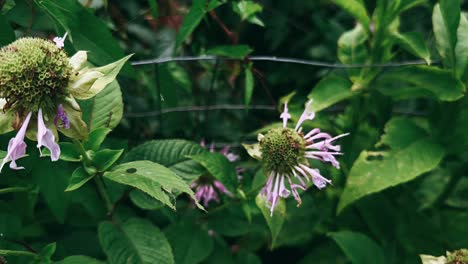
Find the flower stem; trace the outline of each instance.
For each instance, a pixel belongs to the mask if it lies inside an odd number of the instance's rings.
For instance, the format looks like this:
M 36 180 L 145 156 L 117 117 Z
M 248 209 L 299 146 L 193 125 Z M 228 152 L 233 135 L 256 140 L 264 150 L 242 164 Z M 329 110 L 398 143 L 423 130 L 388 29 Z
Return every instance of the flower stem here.
M 8 188 L 0 189 L 0 194 L 12 193 L 19 192 L 23 192 L 27 191 L 31 189 L 30 187 L 10 187 Z
M 98 191 L 103 200 L 104 200 L 106 207 L 108 213 L 111 213 L 113 209 L 113 205 L 108 195 L 102 179 L 102 175 L 103 174 L 99 173 L 94 178 Z
M 81 142 L 75 139 L 74 138 L 73 142 L 78 148 L 79 151 L 82 156 L 83 160 L 83 161 L 85 164 L 86 165 L 90 165 L 91 163 L 91 159 L 90 157 L 84 148 Z
M 113 207 L 112 203 L 108 195 L 102 179 L 102 173 L 99 173 L 94 176 L 94 180 L 96 184 L 97 189 L 105 204 L 108 214 L 112 213 Z M 84 166 L 91 165 L 92 163 L 91 157 L 89 156 L 81 142 L 77 140 L 73 140 L 73 142 L 77 147 L 83 158 L 83 160 Z
M 9 250 L 1 250 L 0 248 L 0 256 L 24 256 L 37 257 L 39 256 L 35 253 L 27 251 L 23 251 Z

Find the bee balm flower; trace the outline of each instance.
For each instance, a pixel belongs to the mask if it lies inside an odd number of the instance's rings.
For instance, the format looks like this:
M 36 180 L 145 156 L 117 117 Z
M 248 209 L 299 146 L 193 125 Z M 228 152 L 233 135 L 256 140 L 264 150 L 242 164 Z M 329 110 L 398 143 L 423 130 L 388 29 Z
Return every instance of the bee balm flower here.
M 334 167 L 339 168 L 339 163 L 334 156 L 342 154 L 339 145 L 333 145 L 334 141 L 349 134 L 344 134 L 334 137 L 322 132 L 317 128 L 312 130 L 304 135 L 301 127 L 304 121 L 311 120 L 315 117 L 315 112 L 308 110 L 312 102 L 310 100 L 307 104 L 294 129 L 288 128 L 287 123 L 291 116 L 288 111 L 288 106 L 286 101 L 283 112 L 280 116 L 283 126 L 280 128 L 273 129 L 264 135 L 259 134 L 258 138 L 259 142 L 257 146 L 246 147 L 252 157 L 261 159 L 263 163 L 264 169 L 268 176 L 267 181 L 260 194 L 266 198 L 267 205 L 270 209 L 272 215 L 280 197 L 287 198 L 291 193 L 300 206 L 302 202 L 297 189 L 305 191 L 307 187 L 306 182 L 312 182 L 318 189 L 322 189 L 328 184 L 332 184 L 330 180 L 321 175 L 318 169 L 311 168 L 307 159 L 316 159 L 325 162 L 331 163 Z M 256 149 L 260 153 L 255 153 L 252 149 Z
M 56 141 L 58 137 L 57 130 L 68 137 L 78 139 L 86 139 L 88 131 L 86 125 L 82 119 L 80 106 L 75 99 L 89 99 L 98 93 L 114 80 L 117 74 L 129 56 L 111 64 L 98 68 L 86 67 L 87 56 L 85 51 L 78 51 L 73 57 L 69 58 L 63 48 L 66 35 L 61 38 L 54 38 L 55 43 L 49 40 L 38 38 L 22 38 L 0 49 L 0 133 L 5 133 L 16 129 L 18 132 L 16 136 L 10 140 L 7 154 L 2 163 L 0 171 L 6 163 L 11 161 L 10 168 L 15 169 L 23 169 L 16 165 L 16 160 L 24 156 L 26 149 L 25 136 L 38 142 L 37 146 L 41 152 L 41 146 L 49 149 L 52 161 L 58 160 L 60 153 L 60 148 Z M 37 126 L 29 126 L 31 119 L 37 122 Z

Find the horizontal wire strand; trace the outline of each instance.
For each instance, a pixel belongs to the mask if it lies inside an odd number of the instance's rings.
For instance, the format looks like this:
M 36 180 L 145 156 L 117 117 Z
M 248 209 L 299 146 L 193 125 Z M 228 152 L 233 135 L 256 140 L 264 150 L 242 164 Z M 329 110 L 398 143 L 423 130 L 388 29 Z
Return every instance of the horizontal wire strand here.
M 131 62 L 132 66 L 136 66 L 158 64 L 173 62 L 207 61 L 225 60 L 226 61 L 241 61 L 245 60 L 250 61 L 264 61 L 288 63 L 321 67 L 332 68 L 340 68 L 344 69 L 351 68 L 387 68 L 420 65 L 427 65 L 426 61 L 422 60 L 405 61 L 401 62 L 388 63 L 366 64 L 344 64 L 310 60 L 271 56 L 247 56 L 242 59 L 230 58 L 221 56 L 207 55 L 203 55 L 201 56 L 192 56 L 170 57 L 165 57 Z M 436 64 L 439 62 L 434 62 L 431 64 Z

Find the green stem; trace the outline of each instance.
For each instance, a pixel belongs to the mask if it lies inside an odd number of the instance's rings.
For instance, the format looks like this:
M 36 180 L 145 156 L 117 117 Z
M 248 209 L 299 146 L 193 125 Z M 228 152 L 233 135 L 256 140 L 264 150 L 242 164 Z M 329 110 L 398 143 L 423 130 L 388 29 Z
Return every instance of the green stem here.
M 7 250 L 0 250 L 0 255 L 3 256 L 24 256 L 37 257 L 39 256 L 35 253 L 27 251 L 23 251 Z
M 30 187 L 10 187 L 8 188 L 0 189 L 0 194 L 12 193 L 19 192 L 25 192 L 31 189 Z
M 104 200 L 106 207 L 108 213 L 112 212 L 113 208 L 113 205 L 108 195 L 102 179 L 102 175 L 103 174 L 99 173 L 94 178 L 98 191 L 103 200 Z
M 106 208 L 108 213 L 112 212 L 113 208 L 113 207 L 112 203 L 108 195 L 102 179 L 102 173 L 99 173 L 95 175 L 94 180 L 96 184 L 98 192 L 104 201 Z M 91 157 L 89 156 L 81 142 L 77 140 L 73 140 L 73 142 L 77 147 L 83 158 L 83 162 L 85 166 L 87 165 L 91 165 L 92 163 Z
M 86 165 L 90 165 L 91 163 L 91 159 L 89 155 L 88 154 L 80 141 L 74 139 L 73 142 L 78 148 L 79 151 L 82 156 L 83 160 L 83 161 Z

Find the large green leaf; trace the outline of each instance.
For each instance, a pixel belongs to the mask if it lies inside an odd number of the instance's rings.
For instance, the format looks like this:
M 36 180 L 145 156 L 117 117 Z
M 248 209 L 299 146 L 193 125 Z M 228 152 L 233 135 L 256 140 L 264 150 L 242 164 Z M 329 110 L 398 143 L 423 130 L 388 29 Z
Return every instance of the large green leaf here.
M 89 51 L 89 59 L 96 65 L 106 65 L 124 57 L 124 51 L 113 37 L 111 33 L 103 21 L 92 14 L 77 1 L 73 0 L 64 0 L 60 1 L 50 0 L 36 0 L 36 2 L 68 32 L 69 39 L 77 50 L 82 50 Z M 130 77 L 135 73 L 128 63 L 123 69 L 122 73 Z
M 1 13 L 0 16 L 0 47 L 1 47 L 15 41 L 15 35 L 13 30 L 6 19 L 5 18 Z
M 416 97 L 428 95 L 434 96 L 443 101 L 454 101 L 463 97 L 465 91 L 465 87 L 461 81 L 455 78 L 449 70 L 444 70 L 436 67 L 420 66 L 415 67 L 406 67 L 388 71 L 381 76 L 377 81 L 375 85 L 382 93 L 391 95 L 394 94 L 399 94 L 395 91 L 412 95 Z
M 408 32 L 404 33 L 394 33 L 393 36 L 400 45 L 405 49 L 414 55 L 420 58 L 425 60 L 428 65 L 431 64 L 430 53 L 428 48 L 421 34 L 417 32 Z
M 121 164 L 117 166 L 111 171 L 105 173 L 104 177 L 116 182 L 134 187 L 144 192 L 175 210 L 175 199 L 174 194 L 182 192 L 188 194 L 195 202 L 196 200 L 193 192 L 190 188 L 184 181 L 171 170 L 157 163 L 145 160 L 147 161 L 138 161 Z M 196 203 L 199 208 L 203 207 L 196 202 Z
M 84 101 L 80 101 L 83 113 L 83 119 L 88 125 L 88 131 L 94 130 L 100 128 L 107 128 L 112 129 L 116 127 L 119 123 L 122 117 L 123 113 L 123 105 L 122 96 L 121 92 L 120 87 L 117 81 L 113 81 L 103 90 L 94 97 L 90 99 Z
M 364 63 L 368 55 L 368 51 L 364 44 L 368 38 L 368 35 L 361 25 L 356 25 L 355 28 L 346 32 L 341 35 L 338 41 L 338 57 L 341 62 L 345 64 L 353 64 Z
M 328 234 L 338 245 L 343 251 L 350 261 L 354 264 L 370 263 L 377 264 L 385 264 L 385 256 L 383 251 L 381 247 L 371 239 L 365 235 L 361 233 L 348 231 L 342 231 L 340 232 L 334 232 Z
M 162 232 L 150 222 L 146 220 L 133 218 L 120 225 L 109 222 L 103 222 L 99 225 L 98 232 L 100 242 L 102 247 L 108 258 L 109 264 L 120 264 L 124 263 L 131 264 L 152 264 L 157 263 L 166 264 L 170 264 L 174 263 L 174 259 L 170 245 Z
M 274 248 L 276 240 L 283 226 L 286 216 L 286 206 L 284 200 L 280 198 L 274 210 L 273 216 L 270 211 L 270 209 L 266 205 L 266 198 L 262 194 L 258 194 L 255 201 L 258 207 L 262 213 L 270 230 L 272 237 L 271 248 Z
M 171 225 L 165 232 L 166 235 L 174 251 L 175 262 L 178 264 L 194 264 L 199 263 L 208 257 L 213 250 L 213 239 L 208 234 L 208 230 L 201 229 L 199 225 L 195 225 L 192 221 L 184 221 Z
M 362 23 L 366 30 L 369 30 L 370 20 L 369 16 L 366 10 L 366 8 L 364 4 L 364 1 L 360 0 L 333 0 L 334 4 L 335 3 L 348 12 L 356 19 L 361 23 Z
M 59 161 L 57 162 L 50 162 L 50 160 L 41 159 L 41 160 L 35 163 L 31 173 L 36 184 L 39 186 L 41 195 L 43 196 L 52 213 L 61 224 L 65 221 L 65 217 L 69 203 L 70 205 L 71 194 L 64 192 L 68 184 L 70 176 L 71 176 L 74 169 L 64 162 Z
M 176 44 L 175 48 L 177 49 L 192 33 L 200 23 L 206 13 L 205 4 L 206 6 L 206 0 L 194 0 L 191 7 L 189 12 L 184 19 L 176 39 Z
M 237 173 L 234 165 L 223 155 L 219 153 L 209 152 L 203 152 L 203 153 L 196 155 L 190 157 L 199 163 L 208 170 L 209 173 L 224 184 L 227 189 L 233 193 L 235 193 L 238 185 Z
M 382 138 L 380 145 L 387 145 L 392 149 L 388 151 L 363 151 L 353 165 L 349 174 L 345 188 L 339 202 L 337 210 L 339 214 L 346 206 L 365 196 L 408 181 L 412 180 L 426 172 L 430 171 L 437 167 L 444 155 L 444 149 L 426 136 L 421 137 L 417 127 L 410 119 L 391 119 L 386 126 L 386 133 Z M 411 132 L 402 132 L 402 130 L 410 130 Z
M 188 156 L 196 155 L 204 152 L 205 150 L 199 144 L 184 140 L 171 139 L 169 140 L 155 140 L 147 142 L 134 148 L 125 155 L 123 162 L 126 162 L 140 160 L 148 160 L 159 163 L 171 169 L 178 175 L 186 179 L 193 179 L 204 173 L 205 169 L 196 162 L 188 158 Z
M 83 263 L 90 264 L 104 264 L 104 262 L 98 260 L 90 257 L 78 255 L 74 256 L 70 256 L 60 261 L 54 263 L 59 264 L 85 264 Z
M 351 97 L 353 94 L 351 90 L 352 83 L 349 80 L 337 75 L 333 75 L 325 78 L 320 81 L 313 89 L 307 97 L 313 100 L 311 107 L 312 110 L 317 112 L 326 108 L 334 104 Z
M 454 67 L 456 62 L 455 52 L 455 48 L 457 40 L 457 32 L 458 26 L 460 22 L 460 0 L 441 0 L 440 4 L 436 4 L 434 7 L 432 18 L 434 34 L 438 51 L 441 56 L 446 67 Z
M 468 64 L 468 23 L 467 19 L 463 14 L 460 18 L 460 24 L 457 31 L 457 42 L 455 48 L 456 66 L 457 72 L 457 76 L 459 77 L 463 76 L 466 71 Z

